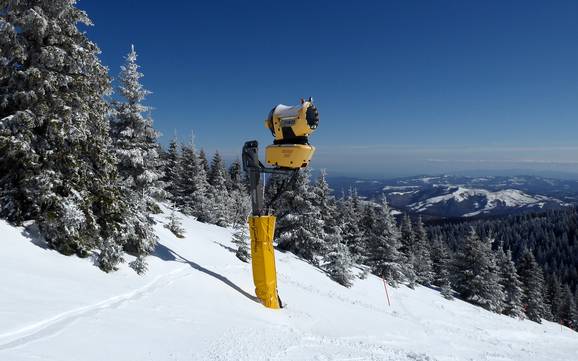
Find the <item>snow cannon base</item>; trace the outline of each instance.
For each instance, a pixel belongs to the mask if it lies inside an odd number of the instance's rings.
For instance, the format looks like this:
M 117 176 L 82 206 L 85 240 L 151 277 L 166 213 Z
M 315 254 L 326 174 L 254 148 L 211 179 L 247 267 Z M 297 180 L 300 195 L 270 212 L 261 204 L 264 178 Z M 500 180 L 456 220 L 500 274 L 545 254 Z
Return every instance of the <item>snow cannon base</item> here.
M 255 293 L 266 308 L 277 309 L 281 308 L 277 290 L 277 282 L 273 241 L 275 228 L 276 216 L 251 216 L 248 220 L 250 232 L 251 244 L 252 270 L 255 287 Z

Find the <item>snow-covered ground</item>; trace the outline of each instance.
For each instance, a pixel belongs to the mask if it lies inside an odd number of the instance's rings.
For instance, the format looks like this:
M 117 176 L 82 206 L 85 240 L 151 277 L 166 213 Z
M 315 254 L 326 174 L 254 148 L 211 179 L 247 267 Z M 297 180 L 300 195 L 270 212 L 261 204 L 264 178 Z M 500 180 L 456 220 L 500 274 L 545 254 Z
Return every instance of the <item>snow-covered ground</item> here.
M 250 266 L 239 261 L 231 250 L 230 230 L 185 219 L 186 239 L 178 239 L 161 225 L 165 220 L 161 214 L 156 228 L 161 240 L 156 256 L 149 258 L 150 271 L 142 278 L 125 266 L 116 273 L 105 274 L 92 265 L 90 260 L 64 256 L 42 247 L 42 243 L 22 230 L 0 222 L 0 361 L 41 360 L 75 361 L 130 360 L 418 360 L 578 360 L 578 334 L 560 325 L 547 322 L 541 325 L 494 314 L 460 301 L 446 301 L 435 291 L 422 287 L 413 290 L 403 287 L 388 290 L 392 306 L 387 305 L 382 281 L 372 275 L 347 289 L 328 279 L 324 273 L 289 254 L 277 253 L 280 295 L 288 307 L 281 310 L 268 310 L 254 300 Z

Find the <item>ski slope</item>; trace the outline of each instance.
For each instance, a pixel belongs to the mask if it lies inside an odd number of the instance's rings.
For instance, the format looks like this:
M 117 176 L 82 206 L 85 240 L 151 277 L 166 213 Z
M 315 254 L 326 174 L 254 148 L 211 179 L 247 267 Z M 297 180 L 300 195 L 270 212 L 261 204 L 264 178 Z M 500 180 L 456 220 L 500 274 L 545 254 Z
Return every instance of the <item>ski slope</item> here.
M 284 310 L 268 310 L 254 299 L 250 266 L 236 259 L 231 247 L 229 230 L 184 218 L 186 239 L 178 239 L 161 225 L 167 220 L 161 214 L 156 229 L 161 240 L 155 256 L 149 259 L 149 272 L 141 278 L 125 265 L 116 273 L 105 274 L 92 265 L 92 260 L 64 256 L 44 248 L 39 237 L 0 221 L 0 361 L 25 361 L 180 360 L 494 360 L 578 360 L 578 334 L 560 325 L 547 322 L 541 325 L 494 314 L 460 301 L 447 301 L 435 291 L 422 287 L 413 290 L 403 287 L 388 290 L 392 306 L 387 305 L 382 280 L 372 276 L 358 281 L 349 290 L 330 280 L 323 272 L 289 254 L 277 253 L 280 295 L 287 306 Z

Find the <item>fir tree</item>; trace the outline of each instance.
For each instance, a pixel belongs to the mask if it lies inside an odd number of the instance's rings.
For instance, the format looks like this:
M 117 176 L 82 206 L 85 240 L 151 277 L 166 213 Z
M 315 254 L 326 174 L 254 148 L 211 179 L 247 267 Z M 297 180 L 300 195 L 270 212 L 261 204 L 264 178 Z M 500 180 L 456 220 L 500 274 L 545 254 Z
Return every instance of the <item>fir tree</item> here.
M 180 194 L 178 198 L 179 202 L 178 204 L 181 210 L 186 214 L 192 215 L 202 222 L 214 223 L 214 217 L 212 211 L 213 207 L 209 196 L 210 188 L 204 168 L 196 154 L 194 142 L 194 138 L 191 137 L 190 143 L 182 146 L 182 155 L 180 160 L 178 180 L 176 188 Z
M 235 226 L 235 231 L 233 234 L 232 242 L 237 246 L 236 255 L 240 260 L 244 262 L 248 262 L 251 258 L 251 253 L 249 247 L 249 243 L 247 233 L 247 227 L 248 227 L 246 223 L 240 223 Z
M 504 252 L 502 246 L 500 246 L 497 251 L 496 256 L 500 277 L 500 283 L 504 291 L 504 308 L 502 312 L 509 316 L 522 319 L 524 316 L 522 301 L 523 294 L 521 281 L 520 281 L 514 264 L 512 260 L 510 251 Z
M 201 149 L 199 153 L 199 161 L 201 166 L 203 167 L 205 174 L 209 175 L 210 169 L 208 159 L 204 150 L 205 149 Z
M 571 291 L 568 285 L 565 285 L 562 291 L 562 302 L 560 306 L 560 321 L 566 326 L 571 328 L 576 329 L 578 325 L 575 321 L 578 319 L 578 315 L 575 302 Z
M 429 285 L 432 281 L 433 274 L 432 273 L 432 265 L 431 261 L 428 237 L 421 218 L 419 216 L 414 228 L 414 243 L 412 255 L 412 262 L 417 282 L 418 282 L 424 285 Z
M 523 285 L 524 296 L 522 300 L 526 314 L 530 320 L 541 323 L 541 319 L 545 313 L 545 307 L 543 297 L 544 280 L 541 268 L 536 262 L 533 254 L 526 249 L 517 265 L 519 275 Z
M 277 218 L 277 237 L 278 247 L 283 250 L 289 251 L 307 260 L 316 265 L 320 265 L 318 257 L 322 254 L 324 247 L 324 234 L 320 211 L 315 205 L 313 201 L 313 196 L 309 182 L 310 174 L 309 169 L 305 168 L 300 170 L 294 184 L 293 189 L 288 189 L 280 195 L 275 211 Z
M 335 238 L 333 242 L 327 245 L 324 268 L 333 280 L 346 287 L 350 287 L 353 283 L 354 276 L 351 271 L 353 264 L 352 259 L 350 255 L 349 250 L 339 238 Z
M 179 179 L 181 172 L 180 165 L 181 167 L 181 160 L 176 137 L 174 137 L 169 144 L 168 150 L 165 155 L 163 171 L 164 174 L 162 179 L 165 186 L 165 189 L 168 194 L 168 198 L 178 206 L 184 204 L 180 198 L 182 193 L 179 189 Z
M 56 0 L 47 2 L 35 1 L 19 1 L 3 2 L 0 13 L 0 131 L 0 216 L 16 223 L 29 219 L 36 220 L 41 231 L 50 246 L 62 253 L 86 256 L 94 249 L 100 249 L 99 264 L 104 271 L 114 270 L 122 258 L 122 247 L 126 204 L 116 188 L 116 160 L 110 151 L 109 127 L 106 117 L 109 109 L 102 97 L 110 93 L 110 81 L 107 70 L 98 60 L 99 48 L 78 29 L 77 24 L 92 25 L 88 15 L 75 7 L 75 1 Z
M 231 165 L 228 170 L 228 178 L 230 181 L 230 186 L 229 191 L 239 190 L 247 193 L 246 183 L 245 185 L 242 168 L 240 161 L 237 158 Z
M 353 263 L 349 249 L 344 245 L 341 228 L 338 222 L 338 216 L 336 203 L 326 180 L 326 172 L 322 170 L 319 177 L 312 190 L 313 199 L 313 203 L 316 208 L 320 210 L 320 216 L 323 226 L 323 230 L 324 246 L 321 253 L 324 257 L 325 262 L 323 267 L 334 280 L 347 287 L 351 286 L 353 277 L 351 270 Z
M 400 229 L 400 233 L 401 237 L 400 241 L 402 246 L 401 251 L 405 254 L 409 256 L 413 255 L 414 247 L 415 237 L 412 224 L 411 219 L 408 214 L 404 214 L 401 224 Z
M 229 183 L 228 176 L 224 163 L 219 153 L 217 151 L 212 160 L 208 179 L 210 186 L 210 190 L 209 195 L 212 208 L 211 209 L 211 215 L 214 223 L 221 226 L 227 226 L 230 222 L 232 216 L 230 212 L 231 202 L 229 195 L 227 183 Z
M 169 229 L 177 238 L 184 238 L 184 235 L 185 231 L 183 227 L 180 219 L 176 213 L 174 205 L 172 205 L 171 208 L 171 212 L 167 224 L 165 224 L 165 228 Z
M 491 248 L 491 238 L 481 239 L 472 227 L 470 234 L 464 241 L 463 249 L 456 254 L 453 286 L 464 300 L 481 306 L 493 312 L 501 312 L 503 308 L 503 302 L 504 296 L 493 252 Z
M 551 276 L 549 278 L 546 286 L 547 290 L 546 295 L 550 309 L 552 317 L 552 321 L 556 322 L 560 322 L 560 318 L 562 302 L 562 289 L 559 281 L 557 277 Z
M 432 242 L 432 249 L 431 253 L 432 265 L 432 271 L 433 275 L 432 284 L 440 288 L 440 293 L 447 299 L 453 299 L 451 287 L 450 276 L 451 257 L 450 256 L 449 251 L 445 243 L 436 238 Z
M 381 277 L 393 286 L 402 281 L 410 279 L 413 283 L 413 276 L 411 268 L 408 268 L 401 250 L 400 234 L 385 198 L 382 198 L 380 206 L 376 207 L 368 205 L 364 214 L 364 227 L 366 227 L 366 234 L 368 245 L 368 252 L 367 261 L 374 274 Z
M 359 224 L 361 220 L 361 207 L 357 193 L 354 189 L 350 189 L 347 196 L 342 199 L 338 204 L 338 218 L 341 226 L 343 242 L 348 248 L 353 260 L 360 263 L 364 263 L 365 259 L 366 250 Z
M 153 221 L 149 214 L 150 211 L 159 211 L 155 199 L 164 199 L 164 192 L 160 183 L 162 175 L 157 172 L 160 161 L 157 142 L 158 134 L 153 128 L 151 119 L 142 115 L 151 109 L 141 103 L 150 92 L 144 89 L 140 81 L 142 75 L 136 62 L 137 56 L 133 46 L 126 58 L 126 63 L 121 67 L 119 92 L 124 101 L 117 101 L 113 102 L 115 112 L 111 125 L 111 131 L 115 152 L 118 159 L 118 171 L 120 178 L 119 183 L 124 194 L 129 200 L 128 204 L 133 208 L 129 214 L 131 225 L 125 246 L 125 250 L 139 257 L 138 263 L 131 264 L 140 271 L 145 268 L 139 263 L 144 262 L 144 257 L 153 251 L 157 241 L 157 237 L 152 228 Z
M 155 204 L 155 199 L 164 199 L 164 192 L 160 186 L 160 180 L 163 175 L 158 172 L 160 161 L 158 139 L 159 134 L 152 126 L 152 120 L 149 116 L 145 117 L 142 113 L 149 112 L 151 108 L 141 103 L 150 92 L 142 87 L 139 79 L 144 75 L 139 72 L 139 67 L 136 62 L 137 56 L 133 46 L 126 58 L 126 63 L 121 67 L 119 93 L 125 101 L 114 101 L 113 106 L 115 111 L 111 126 L 111 132 L 115 151 L 119 162 L 118 166 L 120 179 L 142 196 L 149 207 Z

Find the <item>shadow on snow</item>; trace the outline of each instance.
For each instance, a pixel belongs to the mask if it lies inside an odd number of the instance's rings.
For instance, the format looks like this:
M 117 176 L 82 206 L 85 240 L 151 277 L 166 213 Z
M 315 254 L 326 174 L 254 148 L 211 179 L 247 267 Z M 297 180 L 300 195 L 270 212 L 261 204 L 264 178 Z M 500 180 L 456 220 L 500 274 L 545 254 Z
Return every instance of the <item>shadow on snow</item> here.
M 172 261 L 176 262 L 185 263 L 194 269 L 201 272 L 206 274 L 220 281 L 233 289 L 252 301 L 257 303 L 261 303 L 258 298 L 248 293 L 227 278 L 217 273 L 205 268 L 198 264 L 185 258 L 177 253 L 171 249 L 160 243 L 157 243 L 155 251 L 153 255 L 165 261 Z

